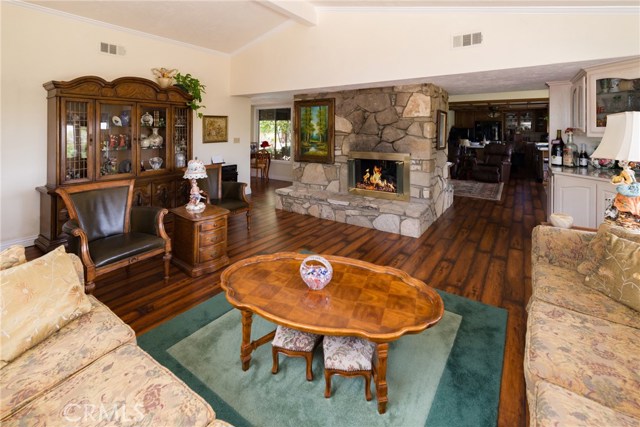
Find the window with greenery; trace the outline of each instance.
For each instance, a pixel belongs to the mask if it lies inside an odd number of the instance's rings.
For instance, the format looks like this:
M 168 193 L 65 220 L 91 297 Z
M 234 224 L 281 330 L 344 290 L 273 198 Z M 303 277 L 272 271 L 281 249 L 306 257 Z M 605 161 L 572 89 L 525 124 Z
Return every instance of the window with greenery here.
M 271 153 L 272 159 L 286 160 L 290 160 L 291 156 L 291 141 L 292 135 L 291 108 L 277 108 L 273 109 L 258 109 L 259 134 L 258 149 L 262 149 L 261 145 L 265 140 L 270 144 L 265 149 Z

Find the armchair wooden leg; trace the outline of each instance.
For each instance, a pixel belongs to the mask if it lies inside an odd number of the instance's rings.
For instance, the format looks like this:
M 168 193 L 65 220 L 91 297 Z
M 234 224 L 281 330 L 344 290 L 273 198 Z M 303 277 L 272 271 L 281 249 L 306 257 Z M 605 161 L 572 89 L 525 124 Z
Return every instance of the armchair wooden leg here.
M 92 281 L 87 281 L 85 284 L 85 293 L 90 295 L 93 294 L 93 293 L 95 289 L 95 283 L 92 279 Z
M 165 281 L 169 279 L 170 273 L 170 262 L 172 257 L 171 253 L 166 253 L 163 257 L 164 263 L 164 277 Z
M 250 230 L 251 228 L 251 212 L 250 210 L 246 212 L 247 222 L 247 229 Z

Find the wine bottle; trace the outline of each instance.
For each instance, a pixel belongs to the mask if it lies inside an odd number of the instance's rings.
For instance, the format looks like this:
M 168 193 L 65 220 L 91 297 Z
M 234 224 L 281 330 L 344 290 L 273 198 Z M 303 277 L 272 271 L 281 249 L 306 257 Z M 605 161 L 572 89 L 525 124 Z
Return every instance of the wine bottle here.
M 567 143 L 564 148 L 563 155 L 563 166 L 568 167 L 577 167 L 578 153 L 577 147 L 573 141 L 573 136 L 572 132 L 567 132 Z
M 588 167 L 589 162 L 589 158 L 586 152 L 586 144 L 581 144 L 581 149 L 579 157 L 579 166 L 582 167 Z
M 563 157 L 564 145 L 561 134 L 561 130 L 557 130 L 557 137 L 552 143 L 551 161 L 551 165 L 556 166 L 563 166 Z

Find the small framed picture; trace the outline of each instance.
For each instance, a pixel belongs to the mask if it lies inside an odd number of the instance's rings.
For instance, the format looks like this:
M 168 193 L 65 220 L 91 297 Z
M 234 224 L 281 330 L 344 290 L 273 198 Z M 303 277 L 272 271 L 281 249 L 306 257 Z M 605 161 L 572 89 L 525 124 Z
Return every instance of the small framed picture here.
M 437 123 L 436 144 L 436 148 L 439 150 L 445 149 L 447 142 L 447 112 L 442 110 L 437 110 Z
M 295 101 L 294 106 L 295 113 L 294 122 L 295 161 L 301 162 L 330 163 L 334 163 L 334 109 L 335 101 L 332 97 L 331 99 L 324 99 L 300 101 Z
M 228 142 L 228 116 L 203 116 L 203 143 L 207 143 Z

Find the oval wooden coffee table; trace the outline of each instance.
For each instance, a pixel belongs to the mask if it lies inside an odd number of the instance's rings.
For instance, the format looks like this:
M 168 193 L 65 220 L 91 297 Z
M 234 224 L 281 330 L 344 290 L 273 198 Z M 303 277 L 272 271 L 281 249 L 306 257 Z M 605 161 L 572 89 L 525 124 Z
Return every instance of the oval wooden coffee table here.
M 406 334 L 418 333 L 437 323 L 443 315 L 444 307 L 442 300 L 435 290 L 400 270 L 353 259 L 335 256 L 324 256 L 333 266 L 333 279 L 323 290 L 310 291 L 299 275 L 299 266 L 307 255 L 285 252 L 252 257 L 237 262 L 227 268 L 221 275 L 221 286 L 225 290 L 228 301 L 242 312 L 242 339 L 241 352 L 242 370 L 248 370 L 252 351 L 273 338 L 274 332 L 251 342 L 252 315 L 255 313 L 275 323 L 304 331 L 325 335 L 359 336 L 376 343 L 377 349 L 374 364 L 374 375 L 379 413 L 384 413 L 388 402 L 386 372 L 389 342 L 397 339 Z

